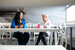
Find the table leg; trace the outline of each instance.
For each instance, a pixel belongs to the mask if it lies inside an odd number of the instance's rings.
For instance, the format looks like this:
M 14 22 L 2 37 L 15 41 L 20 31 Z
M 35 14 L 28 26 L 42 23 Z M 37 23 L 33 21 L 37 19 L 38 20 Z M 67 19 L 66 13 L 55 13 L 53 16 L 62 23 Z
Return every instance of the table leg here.
M 53 32 L 51 32 L 50 37 L 50 45 L 52 45 L 53 37 Z
M 72 50 L 72 26 L 70 29 L 70 50 Z
M 54 37 L 55 41 L 55 45 L 59 44 L 58 43 L 57 38 L 57 34 L 56 30 L 54 34 L 55 38 Z

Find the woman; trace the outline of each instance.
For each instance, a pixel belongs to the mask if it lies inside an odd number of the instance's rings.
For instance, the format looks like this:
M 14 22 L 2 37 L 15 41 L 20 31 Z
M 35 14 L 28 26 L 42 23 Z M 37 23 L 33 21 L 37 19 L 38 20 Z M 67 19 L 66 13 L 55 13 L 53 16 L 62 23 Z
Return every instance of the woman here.
M 24 19 L 23 18 L 23 14 L 25 14 L 21 11 L 22 12 L 17 12 L 13 20 L 12 21 L 11 28 L 26 28 L 26 23 Z M 24 32 L 16 31 L 18 32 L 14 32 L 13 37 L 17 38 L 18 40 L 18 44 L 21 45 L 26 45 L 29 39 L 29 33 L 28 32 Z
M 45 37 L 50 36 L 50 32 L 48 31 L 46 32 L 40 32 L 36 43 L 37 46 L 40 41 L 41 39 L 43 43 L 45 45 L 47 45 L 47 43 Z M 39 27 L 44 28 L 50 28 L 51 23 L 47 17 L 48 17 L 47 14 L 43 13 L 45 14 L 42 14 L 42 19 L 43 19 L 41 23 L 40 22 L 41 26 Z

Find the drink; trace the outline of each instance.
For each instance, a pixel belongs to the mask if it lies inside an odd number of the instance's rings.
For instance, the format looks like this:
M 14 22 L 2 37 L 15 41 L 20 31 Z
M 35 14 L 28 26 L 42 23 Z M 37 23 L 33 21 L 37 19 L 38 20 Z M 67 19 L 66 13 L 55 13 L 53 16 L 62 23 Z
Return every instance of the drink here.
M 40 28 L 40 24 L 38 24 L 38 28 Z

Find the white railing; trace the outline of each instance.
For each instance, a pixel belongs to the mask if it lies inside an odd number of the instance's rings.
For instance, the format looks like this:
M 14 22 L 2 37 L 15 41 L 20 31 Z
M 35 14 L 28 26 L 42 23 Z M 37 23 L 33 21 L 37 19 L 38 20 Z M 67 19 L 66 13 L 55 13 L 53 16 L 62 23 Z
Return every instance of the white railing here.
M 58 28 L 57 26 L 55 26 L 56 28 L 54 28 L 54 26 L 51 27 L 51 28 L 45 28 L 43 29 L 43 28 L 31 28 L 31 27 L 34 27 L 35 24 L 34 25 L 31 25 L 31 23 L 27 23 L 27 28 L 25 29 L 24 28 L 10 28 L 11 23 L 0 23 L 0 26 L 2 26 L 0 27 L 0 32 L 2 32 L 2 33 L 0 33 L 1 36 L 3 33 L 5 33 L 5 32 L 10 32 L 9 36 L 10 35 L 10 38 L 9 39 L 11 38 L 12 35 L 11 35 L 11 32 L 21 31 L 21 32 L 46 32 L 46 31 L 50 31 L 51 32 L 51 35 L 50 35 L 50 42 L 49 43 L 52 44 L 53 41 L 53 39 L 55 40 L 55 45 L 58 45 L 59 42 L 59 38 L 61 40 L 61 43 L 60 44 L 63 45 L 63 37 L 62 37 L 63 32 L 62 32 L 62 29 Z M 54 32 L 54 38 L 53 38 L 53 32 Z M 61 35 L 61 38 L 59 37 L 59 34 Z M 5 28 L 6 26 L 8 26 L 8 28 Z M 2 36 L 2 39 L 4 35 L 7 35 L 5 34 Z M 65 36 L 67 36 L 65 35 Z M 2 28 L 1 28 L 2 27 Z M 66 34 L 66 33 L 65 33 Z M 7 34 L 8 35 L 8 34 Z M 58 37 L 57 37 L 58 36 Z

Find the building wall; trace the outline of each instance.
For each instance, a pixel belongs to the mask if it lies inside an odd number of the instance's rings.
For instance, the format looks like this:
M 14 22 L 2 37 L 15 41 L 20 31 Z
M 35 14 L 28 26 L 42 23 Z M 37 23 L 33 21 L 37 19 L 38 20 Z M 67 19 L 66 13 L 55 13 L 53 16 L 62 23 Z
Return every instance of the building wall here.
M 65 7 L 44 7 L 40 8 L 32 8 L 26 9 L 25 13 L 26 12 L 25 18 L 26 22 L 37 23 L 39 23 L 42 19 L 42 13 L 44 13 L 44 12 L 48 14 L 48 17 L 50 21 L 54 24 L 57 24 L 58 25 L 65 22 Z
M 54 24 L 57 24 L 58 25 L 65 22 L 65 7 L 63 6 L 64 7 L 58 6 L 60 7 L 45 7 L 33 8 L 29 8 L 25 9 L 25 13 L 26 13 L 24 16 L 24 17 L 26 21 L 26 22 L 33 23 L 39 23 L 42 19 L 42 15 L 41 17 L 42 13 L 44 13 L 44 12 L 48 14 L 49 17 L 48 17 L 50 21 Z M 14 15 L 2 15 L 4 16 L 0 17 L 0 22 L 11 22 L 12 18 L 13 20 Z

